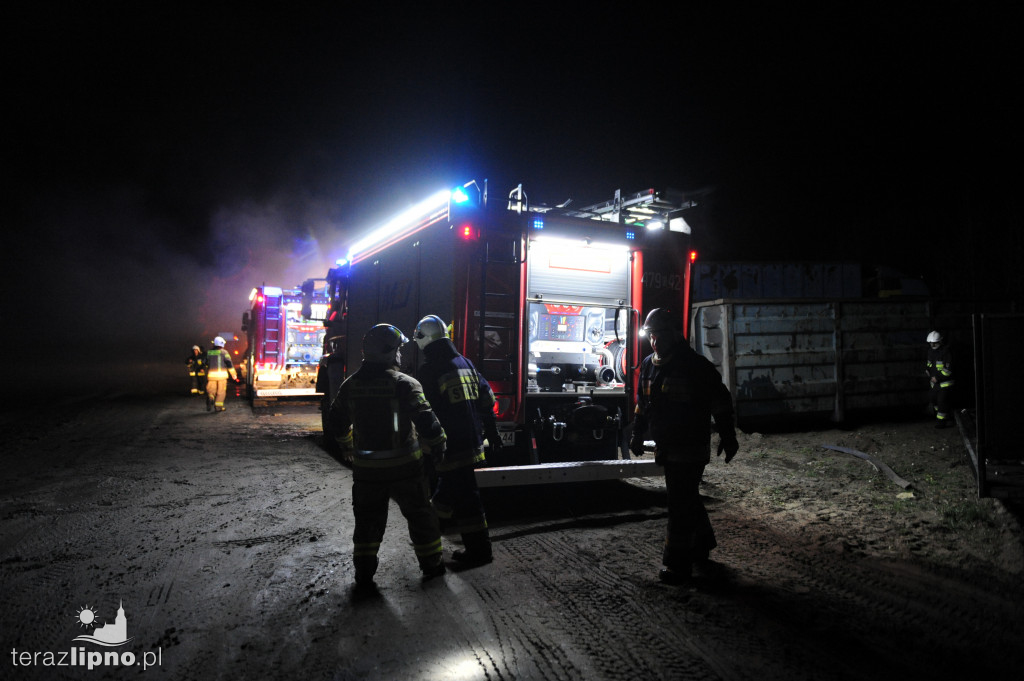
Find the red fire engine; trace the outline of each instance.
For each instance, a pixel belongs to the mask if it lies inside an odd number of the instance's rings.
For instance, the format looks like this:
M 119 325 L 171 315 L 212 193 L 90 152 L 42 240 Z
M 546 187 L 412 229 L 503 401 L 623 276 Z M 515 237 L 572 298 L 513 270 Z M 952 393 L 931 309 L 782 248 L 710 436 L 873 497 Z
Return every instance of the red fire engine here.
M 376 323 L 393 323 L 410 336 L 421 316 L 434 314 L 451 323 L 452 341 L 489 381 L 498 399 L 495 409 L 504 446 L 476 473 L 481 486 L 505 485 L 659 475 L 661 470 L 648 460 L 630 460 L 627 445 L 640 359 L 651 349 L 637 337 L 639 327 L 648 310 L 664 306 L 682 313 L 689 309 L 689 276 L 694 254 L 684 211 L 696 204 L 681 194 L 671 199 L 651 189 L 583 208 L 531 206 L 520 184 L 500 206 L 487 199 L 487 185 L 473 182 L 433 196 L 360 239 L 327 275 L 324 292 L 329 302 L 325 351 L 317 381 L 325 412 L 344 377 L 359 367 L 362 335 Z M 417 346 L 411 343 L 402 348 L 402 370 L 413 375 L 421 361 Z M 325 436 L 330 443 L 334 436 L 325 420 Z
M 307 308 L 303 310 L 303 290 L 261 285 L 250 292 L 250 310 L 243 314 L 242 328 L 246 333 L 248 343 L 240 370 L 244 373 L 249 398 L 254 404 L 284 398 L 319 398 L 316 389 L 317 367 L 321 357 L 326 330 L 323 323 L 329 303 L 324 296 L 311 295 L 306 302 Z

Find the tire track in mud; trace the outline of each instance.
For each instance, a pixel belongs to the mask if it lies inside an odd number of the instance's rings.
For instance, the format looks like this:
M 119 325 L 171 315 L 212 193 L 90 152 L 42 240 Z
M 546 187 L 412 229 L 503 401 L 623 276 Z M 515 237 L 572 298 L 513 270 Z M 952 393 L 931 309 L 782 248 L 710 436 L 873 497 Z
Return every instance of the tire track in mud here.
M 534 602 L 532 598 L 526 598 L 527 592 L 517 591 L 518 596 L 523 597 L 522 601 L 510 602 L 503 591 L 474 585 L 474 592 L 486 615 L 488 628 L 494 632 L 494 651 L 484 648 L 479 655 L 482 671 L 494 673 L 498 679 L 539 678 L 558 680 L 569 680 L 583 677 L 579 668 L 573 663 L 564 647 L 553 643 L 545 636 L 548 616 L 530 610 L 525 604 Z M 477 648 L 482 647 L 479 641 L 467 639 L 467 643 Z
M 160 414 L 129 401 L 110 404 L 79 406 L 67 414 L 53 414 L 50 423 L 37 423 L 33 436 L 4 443 L 2 485 L 6 493 L 0 504 L 0 517 L 20 516 L 19 523 L 4 522 L 0 534 L 0 580 L 4 594 L 27 593 L 41 594 L 36 606 L 20 614 L 11 644 L 21 649 L 48 650 L 64 646 L 78 633 L 76 612 L 87 605 L 98 607 L 101 621 L 112 621 L 119 591 L 109 584 L 114 575 L 105 573 L 100 566 L 123 549 L 103 531 L 118 511 L 110 497 L 117 475 L 107 473 L 112 450 L 120 460 L 122 452 L 135 450 L 160 423 Z M 110 445 L 111 430 L 128 435 L 121 443 Z M 117 578 L 138 571 L 139 566 L 129 561 Z M 32 456 L 21 454 L 26 443 L 31 443 Z
M 992 646 L 1001 638 L 1007 648 L 1024 633 L 1021 615 L 1014 604 L 1022 602 L 1022 590 L 1017 580 L 991 577 L 996 586 L 967 587 L 971 580 L 927 565 L 844 554 L 783 529 L 775 523 L 736 517 L 734 509 L 716 523 L 719 533 L 718 558 L 733 566 L 736 598 L 751 615 L 780 631 L 779 641 L 802 640 L 816 648 L 817 667 L 837 674 L 836 678 L 854 678 L 879 674 L 919 678 L 943 678 L 954 670 L 975 674 L 992 665 L 993 674 L 1005 668 L 1006 660 L 980 660 L 976 652 Z M 1000 629 L 999 636 L 992 638 L 993 629 Z
M 23 649 L 47 650 L 70 639 L 76 608 L 101 605 L 101 615 L 126 594 L 130 629 L 144 649 L 161 646 L 167 649 L 163 666 L 177 678 L 235 677 L 244 661 L 245 644 L 275 629 L 273 617 L 287 619 L 293 585 L 281 572 L 301 569 L 310 537 L 327 533 L 311 524 L 301 505 L 324 492 L 323 486 L 305 484 L 332 469 L 325 455 L 310 456 L 308 427 L 277 428 L 277 423 L 259 424 L 241 409 L 210 429 L 206 414 L 184 414 L 178 402 L 156 408 L 129 403 L 88 413 L 85 422 L 73 419 L 34 442 L 47 455 L 42 466 L 25 464 L 6 470 L 5 487 L 24 496 L 0 505 L 0 517 L 18 518 L 18 523 L 3 523 L 0 563 L 4 591 L 48 593 L 48 603 L 19 612 L 19 636 L 4 641 Z M 196 608 L 214 608 L 222 615 L 196 620 Z M 107 564 L 120 565 L 112 575 L 90 563 Z M 228 493 L 217 480 L 242 481 Z M 265 622 L 248 614 L 263 610 L 274 613 Z M 273 450 L 255 451 L 273 439 Z M 208 624 L 226 620 L 227 626 Z
M 558 632 L 557 641 L 579 651 L 582 662 L 572 657 L 573 670 L 598 670 L 595 678 L 694 678 L 753 679 L 781 677 L 792 679 L 856 679 L 866 670 L 885 670 L 888 658 L 898 658 L 900 650 L 889 651 L 880 661 L 858 659 L 855 653 L 857 634 L 843 631 L 840 623 L 851 616 L 844 608 L 822 614 L 808 610 L 807 594 L 818 598 L 828 587 L 848 600 L 851 589 L 843 583 L 850 572 L 849 560 L 811 557 L 794 541 L 792 547 L 752 553 L 761 528 L 748 535 L 720 532 L 720 542 L 732 546 L 718 557 L 727 563 L 724 582 L 699 582 L 697 588 L 669 587 L 655 581 L 664 524 L 640 522 L 633 546 L 602 545 L 603 536 L 588 537 L 587 529 L 532 534 L 525 528 L 512 532 L 514 539 L 498 543 L 513 565 L 551 564 L 543 558 L 555 554 L 560 560 L 558 573 L 530 573 L 541 600 L 549 602 L 557 615 L 543 625 L 548 632 Z M 890 607 L 867 590 L 860 625 L 870 626 L 896 608 L 908 596 L 898 596 Z M 495 620 L 497 629 L 521 629 L 522 621 Z M 527 647 L 551 648 L 552 642 L 534 642 L 526 635 Z M 909 597 L 927 602 L 928 585 Z M 877 587 L 883 593 L 897 590 L 898 580 Z M 807 627 L 816 625 L 821 632 L 808 640 Z M 751 553 L 759 556 L 755 564 L 741 558 Z M 870 584 L 868 569 L 860 582 Z
M 322 540 L 335 532 L 322 524 L 338 512 L 339 499 L 331 499 L 331 489 L 321 482 L 327 474 L 339 471 L 309 438 L 309 425 L 289 425 L 240 410 L 222 422 L 227 428 L 215 431 L 216 441 L 227 445 L 224 454 L 211 461 L 191 460 L 194 470 L 221 480 L 228 469 L 237 485 L 225 500 L 215 486 L 190 498 L 198 506 L 190 511 L 189 524 L 203 528 L 200 541 L 191 547 L 186 566 L 199 559 L 200 568 L 193 567 L 191 590 L 176 589 L 179 597 L 166 616 L 186 618 L 196 602 L 216 604 L 217 616 L 212 620 L 231 624 L 210 627 L 208 617 L 198 626 L 185 624 L 177 633 L 182 646 L 175 672 L 187 678 L 233 678 L 243 675 L 276 678 L 288 676 L 288 670 L 302 669 L 308 678 L 327 678 L 331 661 L 306 639 L 307 630 L 317 631 L 316 623 L 302 618 L 296 623 L 296 612 L 328 596 L 330 580 L 340 561 L 335 548 Z M 313 517 L 305 511 L 307 504 L 319 510 Z
M 589 533 L 584 530 L 573 530 L 570 537 L 560 533 L 523 536 L 512 541 L 499 544 L 511 563 L 518 566 L 551 565 L 550 556 L 556 555 L 560 558 L 558 572 L 529 572 L 538 593 L 538 602 L 550 604 L 550 618 L 542 629 L 549 635 L 554 634 L 554 641 L 525 639 L 540 652 L 555 648 L 565 649 L 570 665 L 565 678 L 631 679 L 636 678 L 665 678 L 712 679 L 721 677 L 714 669 L 715 663 L 705 659 L 695 647 L 689 636 L 660 631 L 651 625 L 656 613 L 646 602 L 642 589 L 605 565 L 595 553 L 581 548 L 580 543 Z M 655 558 L 652 550 L 649 561 Z

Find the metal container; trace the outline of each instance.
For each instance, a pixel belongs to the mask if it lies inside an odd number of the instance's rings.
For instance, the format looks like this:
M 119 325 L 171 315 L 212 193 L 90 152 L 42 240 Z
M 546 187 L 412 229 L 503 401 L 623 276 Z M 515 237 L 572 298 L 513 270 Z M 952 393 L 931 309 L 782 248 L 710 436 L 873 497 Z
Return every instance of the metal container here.
M 863 295 L 861 265 L 845 263 L 791 262 L 703 262 L 698 260 L 693 267 L 693 301 L 703 301 L 721 299 L 781 299 L 804 298 L 823 299 L 858 298 Z
M 863 299 L 829 300 L 798 299 L 734 300 L 722 299 L 694 304 L 691 345 L 715 364 L 733 395 L 740 426 L 799 416 L 820 416 L 839 422 L 847 420 L 853 411 L 874 409 L 917 410 L 924 416 L 928 398 L 924 369 L 927 349 L 925 338 L 931 329 L 943 330 L 957 355 L 957 381 L 967 387 L 973 384 L 971 314 L 980 310 L 1007 309 L 1007 304 L 925 299 Z M 972 392 L 965 387 L 957 393 L 961 407 L 974 401 Z

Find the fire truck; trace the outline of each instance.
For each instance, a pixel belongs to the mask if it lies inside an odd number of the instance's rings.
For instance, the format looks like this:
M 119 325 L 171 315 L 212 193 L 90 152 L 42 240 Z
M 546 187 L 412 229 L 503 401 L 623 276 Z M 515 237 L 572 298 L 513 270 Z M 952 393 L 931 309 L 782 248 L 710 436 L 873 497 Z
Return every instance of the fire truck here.
M 317 367 L 322 355 L 326 330 L 323 323 L 328 307 L 328 299 L 312 292 L 306 296 L 304 311 L 302 288 L 288 289 L 264 285 L 253 289 L 249 297 L 251 309 L 243 314 L 242 327 L 248 339 L 241 370 L 244 374 L 249 400 L 256 406 L 275 400 L 294 398 L 319 399 L 316 388 Z
M 316 381 L 324 415 L 342 380 L 361 365 L 361 337 L 376 323 L 391 323 L 410 337 L 420 318 L 431 313 L 450 323 L 452 341 L 490 383 L 496 395 L 495 411 L 503 447 L 492 449 L 476 478 L 483 487 L 662 475 L 662 469 L 647 459 L 630 460 L 628 445 L 640 360 L 651 348 L 638 335 L 643 318 L 654 307 L 669 307 L 688 322 L 690 269 L 696 257 L 684 212 L 697 203 L 685 194 L 669 195 L 650 189 L 582 207 L 531 205 L 521 184 L 498 202 L 488 199 L 487 183 L 470 182 L 427 198 L 356 241 L 321 282 L 329 307 L 325 321 L 325 349 Z M 415 342 L 401 348 L 401 370 L 414 376 L 422 360 Z M 324 417 L 325 440 L 330 443 L 336 435 Z

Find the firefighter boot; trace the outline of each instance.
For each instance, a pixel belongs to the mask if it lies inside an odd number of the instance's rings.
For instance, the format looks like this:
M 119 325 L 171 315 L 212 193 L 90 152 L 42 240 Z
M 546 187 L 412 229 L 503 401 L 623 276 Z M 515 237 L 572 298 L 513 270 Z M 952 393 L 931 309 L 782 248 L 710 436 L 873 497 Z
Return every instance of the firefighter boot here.
M 356 587 L 360 589 L 371 589 L 375 586 L 373 578 L 378 565 L 378 560 L 376 556 L 359 556 L 354 558 Z
M 436 553 L 435 555 L 419 559 L 419 562 L 424 581 L 426 581 L 445 574 L 446 568 L 441 555 Z
M 462 534 L 465 549 L 457 550 L 453 552 L 452 558 L 460 564 L 469 567 L 484 565 L 493 562 L 492 550 L 487 529 L 479 531 Z
M 671 585 L 683 585 L 690 584 L 692 580 L 690 569 L 677 569 L 665 567 L 659 570 L 659 580 L 663 583 Z

